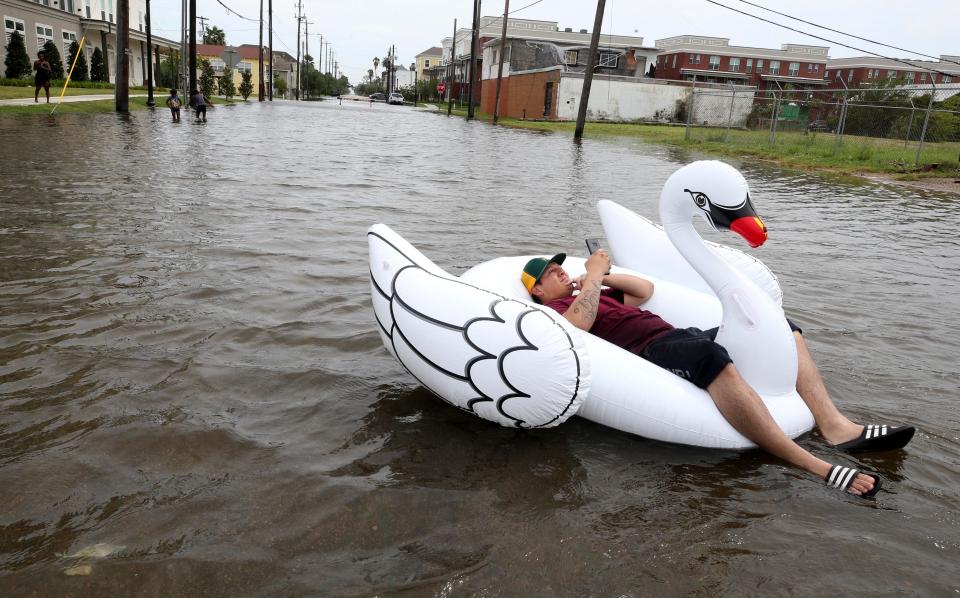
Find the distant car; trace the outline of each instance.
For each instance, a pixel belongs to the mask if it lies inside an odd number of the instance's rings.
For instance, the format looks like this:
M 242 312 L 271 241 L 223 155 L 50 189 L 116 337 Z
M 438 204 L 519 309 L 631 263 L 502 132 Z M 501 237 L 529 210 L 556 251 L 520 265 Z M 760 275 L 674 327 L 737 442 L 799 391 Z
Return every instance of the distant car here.
M 370 101 L 378 101 L 382 102 L 387 100 L 385 94 L 377 92 L 378 93 L 373 93 L 368 96 Z
M 824 120 L 815 120 L 808 123 L 807 128 L 807 132 L 832 132 L 832 130 L 828 123 Z
M 404 98 L 402 94 L 394 92 L 390 94 L 388 101 L 389 104 L 404 104 Z

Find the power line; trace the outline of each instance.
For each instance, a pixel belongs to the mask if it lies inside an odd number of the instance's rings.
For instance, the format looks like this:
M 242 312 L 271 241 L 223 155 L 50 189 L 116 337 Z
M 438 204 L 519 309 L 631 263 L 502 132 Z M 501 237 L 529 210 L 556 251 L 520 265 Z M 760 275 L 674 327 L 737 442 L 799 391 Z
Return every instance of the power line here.
M 843 47 L 904 64 L 913 68 L 941 74 L 943 76 L 952 77 L 956 74 L 947 73 L 934 68 L 917 65 L 902 59 L 890 57 L 829 39 L 782 24 L 732 7 L 713 0 L 705 0 L 707 2 L 761 21 L 823 41 Z
M 232 9 L 220 0 L 216 0 L 219 4 L 225 8 L 228 12 L 242 19 L 255 22 L 259 22 L 259 19 L 255 19 L 249 18 L 244 16 Z
M 907 49 L 877 41 L 867 38 L 837 30 L 774 10 L 746 0 L 738 0 L 741 2 L 781 16 L 807 24 L 822 29 L 864 41 L 874 44 L 933 59 L 937 59 L 943 62 L 949 62 L 960 65 L 960 62 Z
M 511 14 L 518 12 L 535 5 L 538 4 L 544 0 L 537 0 L 535 1 L 522 7 L 521 7 L 509 12 L 508 15 Z

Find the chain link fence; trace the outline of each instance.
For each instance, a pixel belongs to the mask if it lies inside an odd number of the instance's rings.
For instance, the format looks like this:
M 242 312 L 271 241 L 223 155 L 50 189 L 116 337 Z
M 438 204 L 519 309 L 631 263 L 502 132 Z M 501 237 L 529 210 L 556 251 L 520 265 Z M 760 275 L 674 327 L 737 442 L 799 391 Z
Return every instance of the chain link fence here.
M 678 117 L 686 126 L 685 139 L 709 143 L 776 147 L 779 153 L 819 156 L 835 161 L 852 163 L 870 161 L 887 168 L 909 171 L 960 168 L 960 84 L 937 86 L 894 86 L 892 82 L 886 85 L 818 90 L 776 89 L 761 91 L 736 85 L 699 87 L 695 83 Z

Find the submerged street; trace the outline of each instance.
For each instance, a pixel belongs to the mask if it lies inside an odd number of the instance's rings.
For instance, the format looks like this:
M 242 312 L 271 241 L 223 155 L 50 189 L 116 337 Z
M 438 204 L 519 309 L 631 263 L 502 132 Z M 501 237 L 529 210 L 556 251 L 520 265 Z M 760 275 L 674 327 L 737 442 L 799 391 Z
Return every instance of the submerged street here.
M 0 585 L 10 594 L 374 595 L 388 593 L 486 595 L 654 595 L 743 593 L 742 579 L 757 580 L 747 593 L 816 595 L 846 591 L 940 595 L 960 591 L 955 571 L 960 554 L 957 355 L 960 351 L 960 257 L 958 196 L 864 182 L 844 183 L 750 161 L 727 160 L 744 173 L 771 240 L 752 251 L 737 236 L 699 228 L 706 239 L 746 249 L 780 277 L 787 315 L 801 326 L 838 406 L 859 421 L 912 423 L 919 433 L 905 451 L 853 457 L 834 450 L 815 432 L 799 443 L 824 458 L 880 473 L 885 484 L 875 503 L 840 495 L 764 453 L 687 448 L 630 436 L 575 418 L 556 429 L 522 432 L 501 428 L 456 410 L 422 388 L 383 348 L 371 308 L 366 229 L 383 221 L 451 274 L 496 256 L 584 252 L 583 238 L 602 236 L 595 201 L 609 198 L 655 221 L 660 186 L 676 168 L 701 156 L 626 138 L 587 139 L 579 146 L 566 135 L 523 131 L 387 104 L 323 102 L 217 106 L 203 123 L 171 123 L 167 110 L 0 119 L 0 472 Z

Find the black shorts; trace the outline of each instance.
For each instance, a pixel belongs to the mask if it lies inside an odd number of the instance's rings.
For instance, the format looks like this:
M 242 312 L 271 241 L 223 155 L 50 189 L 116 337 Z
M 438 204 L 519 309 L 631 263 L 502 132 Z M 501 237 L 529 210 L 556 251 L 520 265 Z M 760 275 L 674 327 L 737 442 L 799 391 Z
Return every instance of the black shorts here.
M 706 389 L 720 373 L 732 360 L 724 347 L 715 342 L 719 328 L 713 328 L 705 331 L 695 327 L 671 330 L 653 341 L 641 351 L 640 356 L 657 365 L 691 382 L 702 389 Z M 791 331 L 802 332 L 802 330 L 787 318 Z
M 200 106 L 196 106 L 195 108 L 197 117 L 202 116 L 200 115 L 206 116 L 206 107 L 207 106 L 204 105 Z

